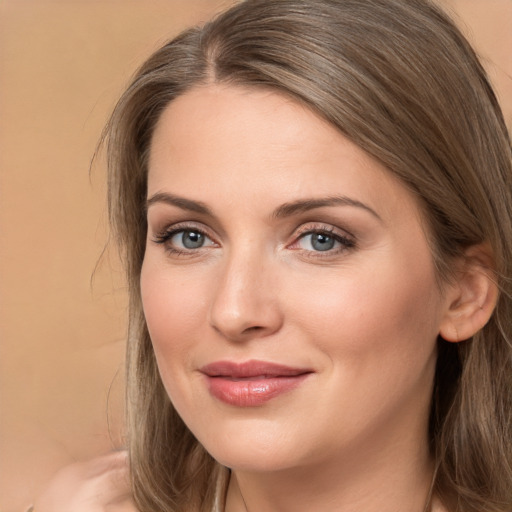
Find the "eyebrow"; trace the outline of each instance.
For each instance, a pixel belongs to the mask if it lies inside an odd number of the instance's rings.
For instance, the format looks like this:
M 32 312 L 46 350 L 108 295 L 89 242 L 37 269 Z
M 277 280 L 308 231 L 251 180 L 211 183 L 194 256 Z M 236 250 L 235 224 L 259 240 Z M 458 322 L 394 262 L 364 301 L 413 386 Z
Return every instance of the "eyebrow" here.
M 186 210 L 205 215 L 213 216 L 212 212 L 204 203 L 188 199 L 171 194 L 159 192 L 147 199 L 145 206 L 146 213 L 150 206 L 156 203 L 163 203 L 175 206 L 181 209 Z
M 330 196 L 325 198 L 317 198 L 303 199 L 287 203 L 280 206 L 273 212 L 272 217 L 278 219 L 287 217 L 324 207 L 341 206 L 348 206 L 360 208 L 367 211 L 379 220 L 382 220 L 375 210 L 358 200 L 345 196 Z M 146 213 L 150 206 L 156 203 L 163 203 L 178 207 L 178 208 L 209 216 L 213 216 L 211 209 L 205 203 L 188 199 L 168 193 L 159 192 L 147 199 L 145 207 Z
M 358 200 L 345 196 L 331 196 L 324 198 L 314 198 L 294 201 L 289 203 L 285 203 L 276 209 L 273 214 L 273 218 L 282 218 L 309 211 L 318 208 L 334 206 L 348 206 L 360 208 L 367 211 L 379 220 L 382 220 L 375 210 Z

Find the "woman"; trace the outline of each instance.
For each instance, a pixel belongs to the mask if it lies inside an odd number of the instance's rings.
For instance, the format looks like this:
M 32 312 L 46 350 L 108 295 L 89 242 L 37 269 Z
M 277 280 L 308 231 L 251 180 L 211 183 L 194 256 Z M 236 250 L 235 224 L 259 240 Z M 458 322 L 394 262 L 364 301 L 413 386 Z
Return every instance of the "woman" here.
M 128 356 L 128 416 L 130 471 L 134 503 L 122 506 L 143 511 L 389 511 L 504 512 L 512 509 L 511 381 L 511 327 L 512 179 L 510 142 L 496 99 L 471 48 L 446 16 L 426 0 L 246 0 L 202 28 L 187 31 L 160 49 L 144 64 L 121 99 L 107 128 L 111 221 L 126 259 L 131 298 Z M 124 464 L 116 455 L 114 472 L 97 470 L 106 494 L 123 495 L 121 481 L 109 479 Z

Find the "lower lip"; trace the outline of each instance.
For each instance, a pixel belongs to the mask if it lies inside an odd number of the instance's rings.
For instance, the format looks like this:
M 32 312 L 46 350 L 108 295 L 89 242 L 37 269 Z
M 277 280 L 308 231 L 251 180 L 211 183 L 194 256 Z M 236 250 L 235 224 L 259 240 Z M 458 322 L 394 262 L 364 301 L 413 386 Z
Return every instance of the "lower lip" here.
M 236 380 L 225 377 L 207 377 L 210 393 L 216 398 L 227 404 L 240 407 L 252 407 L 259 406 L 284 393 L 291 391 L 300 385 L 306 378 L 310 374 L 302 374 L 295 376 L 290 376 L 274 377 Z

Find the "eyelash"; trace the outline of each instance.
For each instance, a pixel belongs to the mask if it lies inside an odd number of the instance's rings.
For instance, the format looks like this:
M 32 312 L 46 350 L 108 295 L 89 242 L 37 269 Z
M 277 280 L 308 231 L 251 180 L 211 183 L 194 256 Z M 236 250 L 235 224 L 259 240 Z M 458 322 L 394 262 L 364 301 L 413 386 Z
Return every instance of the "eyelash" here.
M 208 234 L 204 229 L 192 224 L 185 224 L 183 225 L 177 225 L 169 229 L 168 228 L 161 232 L 156 234 L 153 241 L 158 244 L 164 245 L 166 252 L 176 256 L 192 256 L 197 254 L 199 250 L 204 249 L 204 246 L 196 249 L 180 249 L 171 245 L 170 240 L 176 235 L 180 233 L 191 232 L 197 233 L 213 241 L 213 237 Z
M 356 245 L 354 237 L 341 234 L 334 229 L 332 226 L 324 225 L 319 225 L 312 227 L 308 226 L 304 231 L 299 230 L 291 246 L 299 244 L 307 235 L 325 235 L 341 245 L 337 248 L 324 251 L 304 250 L 305 253 L 308 253 L 308 257 L 313 258 L 332 258 L 348 250 L 355 248 Z
M 341 253 L 354 248 L 356 245 L 353 235 L 348 236 L 338 233 L 332 226 L 322 225 L 305 228 L 296 234 L 293 242 L 286 247 L 290 247 L 298 244 L 309 235 L 325 235 L 341 245 L 337 248 L 324 251 L 303 250 L 304 253 L 308 253 L 308 257 L 315 258 L 326 258 L 335 256 Z M 200 250 L 208 247 L 200 247 L 196 249 L 181 249 L 171 245 L 169 242 L 174 236 L 180 233 L 193 232 L 197 233 L 215 242 L 213 237 L 208 234 L 206 230 L 197 226 L 189 224 L 178 225 L 157 234 L 153 237 L 153 242 L 159 244 L 164 245 L 167 252 L 176 256 L 193 256 L 198 254 Z M 302 250 L 300 248 L 291 250 Z

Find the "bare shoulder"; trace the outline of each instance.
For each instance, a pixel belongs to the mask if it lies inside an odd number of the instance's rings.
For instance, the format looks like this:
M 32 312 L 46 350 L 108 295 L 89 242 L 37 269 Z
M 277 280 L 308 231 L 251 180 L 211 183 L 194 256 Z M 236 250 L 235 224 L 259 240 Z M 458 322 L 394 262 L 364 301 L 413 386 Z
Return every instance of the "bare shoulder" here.
M 450 512 L 442 502 L 441 504 L 441 501 L 435 498 L 434 498 L 432 502 L 431 512 Z
M 111 454 L 84 462 L 76 463 L 66 467 L 58 472 L 38 499 L 34 503 L 34 512 L 59 512 L 65 510 L 69 512 L 136 512 L 137 508 L 132 504 L 129 480 L 127 454 L 123 452 L 116 452 Z

